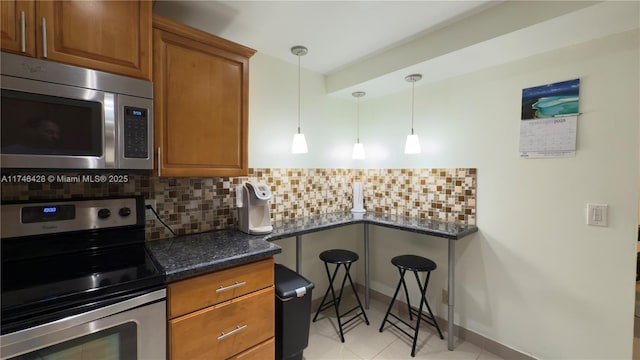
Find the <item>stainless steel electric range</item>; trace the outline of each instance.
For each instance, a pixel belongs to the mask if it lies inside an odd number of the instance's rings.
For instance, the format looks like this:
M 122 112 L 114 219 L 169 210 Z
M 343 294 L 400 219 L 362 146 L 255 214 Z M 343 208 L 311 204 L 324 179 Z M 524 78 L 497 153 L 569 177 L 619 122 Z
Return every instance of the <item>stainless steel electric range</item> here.
M 9 203 L 0 204 L 1 304 L 0 358 L 8 359 L 70 358 L 80 353 L 86 358 L 145 359 L 165 359 L 166 321 L 164 274 L 146 249 L 144 241 L 145 208 L 143 197 L 112 198 Z

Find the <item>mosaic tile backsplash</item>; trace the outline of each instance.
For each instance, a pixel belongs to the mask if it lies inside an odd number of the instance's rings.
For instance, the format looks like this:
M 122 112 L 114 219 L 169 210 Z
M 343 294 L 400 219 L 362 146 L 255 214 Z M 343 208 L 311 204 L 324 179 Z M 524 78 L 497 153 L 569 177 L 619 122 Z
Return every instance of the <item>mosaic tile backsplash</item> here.
M 197 178 L 160 178 L 139 174 L 128 175 L 128 181 L 119 183 L 83 182 L 2 182 L 0 189 L 2 201 L 100 197 L 105 196 L 140 195 L 156 201 L 156 211 L 167 225 L 180 235 L 236 227 L 238 222 L 235 188 L 246 181 L 270 184 L 273 196 L 270 202 L 272 220 L 281 220 L 316 214 L 349 211 L 352 207 L 352 182 L 364 183 L 364 206 L 367 211 L 403 215 L 466 224 L 476 224 L 476 168 L 430 169 L 344 169 L 290 168 L 251 168 L 247 177 Z M 157 220 L 147 220 L 146 235 L 148 240 L 170 237 L 171 233 Z M 64 174 L 72 177 L 77 174 Z

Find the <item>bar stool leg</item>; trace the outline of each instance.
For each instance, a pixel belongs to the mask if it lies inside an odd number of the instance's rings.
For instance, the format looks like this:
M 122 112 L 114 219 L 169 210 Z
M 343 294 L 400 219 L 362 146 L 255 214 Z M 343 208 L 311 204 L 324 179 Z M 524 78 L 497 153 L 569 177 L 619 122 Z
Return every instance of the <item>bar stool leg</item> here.
M 379 329 L 379 332 L 382 332 L 385 324 L 390 313 L 397 296 L 401 286 L 401 282 L 398 282 L 398 284 L 395 291 L 391 301 L 385 314 L 385 316 L 383 320 Z M 401 269 L 400 272 L 401 279 L 404 277 L 404 273 Z
M 410 320 L 413 320 L 409 296 L 408 291 L 405 280 L 404 279 L 404 275 L 406 271 L 407 270 L 403 270 L 399 269 L 401 276 L 401 282 L 404 288 L 405 295 L 407 303 L 409 316 Z
M 333 303 L 338 323 L 341 341 L 343 343 L 345 342 L 342 328 L 342 324 L 340 315 L 339 310 L 339 303 L 341 298 L 336 299 L 335 292 L 333 286 L 333 280 L 339 269 L 341 265 L 337 265 L 334 274 L 334 278 L 333 277 L 330 284 L 330 288 L 333 299 Z M 342 286 L 341 288 L 340 297 L 342 296 Z M 343 283 L 344 285 L 344 281 L 343 279 Z
M 432 321 L 441 339 L 444 339 L 443 335 L 441 331 L 434 315 L 427 300 L 426 299 L 426 291 L 428 286 L 430 275 L 431 272 L 427 272 L 426 278 L 425 281 L 424 286 L 423 288 L 421 284 L 417 273 L 414 273 L 422 294 L 422 298 L 421 300 L 426 306 Z M 421 317 L 421 312 L 417 315 Z
M 415 329 L 412 347 L 411 356 L 415 358 L 415 353 L 416 345 L 420 327 L 420 324 L 422 317 L 423 304 L 426 303 L 425 295 L 427 286 L 422 287 L 417 272 L 414 272 L 419 287 L 421 292 L 421 298 L 419 307 L 417 315 L 417 321 Z M 426 281 L 428 282 L 429 273 L 428 272 Z
M 314 317 L 313 322 L 315 322 L 320 312 L 328 308 L 326 305 L 333 305 L 338 323 L 341 342 L 345 342 L 342 328 L 342 324 L 338 308 L 340 299 L 336 299 L 333 283 L 337 275 L 340 266 L 339 264 L 336 266 L 332 276 L 329 270 L 328 264 L 325 261 L 325 267 L 327 275 L 329 279 L 329 286 Z M 325 300 L 330 292 L 332 296 L 332 301 L 325 303 Z M 347 280 L 343 278 L 343 284 Z M 340 296 L 342 295 L 342 287 L 341 289 Z
M 331 290 L 331 287 L 329 286 L 326 291 L 315 315 L 313 319 L 313 323 L 314 322 L 316 321 L 319 314 L 323 309 L 323 306 L 327 304 L 325 304 L 326 299 L 329 294 Z M 329 281 L 330 286 L 331 285 L 335 276 L 337 272 L 337 268 L 334 272 L 333 276 L 330 274 L 327 263 L 324 263 L 325 267 Z
M 348 267 L 346 270 L 346 276 L 348 279 L 359 306 L 361 312 L 365 319 L 366 325 L 370 325 L 368 318 L 360 300 L 358 294 L 356 290 L 349 272 L 351 264 L 350 263 Z M 344 280 L 343 282 L 343 288 L 344 286 Z M 342 296 L 342 291 L 341 294 Z
M 349 276 L 350 265 L 352 264 L 342 264 L 343 265 L 344 265 L 345 270 L 345 274 L 342 281 L 340 288 L 340 292 L 338 298 L 337 296 L 338 305 L 339 307 L 340 302 L 341 302 L 345 284 L 347 279 L 348 274 Z M 338 263 L 337 267 L 340 267 L 341 264 L 339 264 Z

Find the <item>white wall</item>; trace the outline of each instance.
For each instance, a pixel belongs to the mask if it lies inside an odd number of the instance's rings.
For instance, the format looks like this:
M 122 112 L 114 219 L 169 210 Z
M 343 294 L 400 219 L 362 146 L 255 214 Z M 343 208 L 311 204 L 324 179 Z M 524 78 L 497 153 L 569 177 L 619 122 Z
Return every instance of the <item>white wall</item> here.
M 305 134 L 309 150 L 308 154 L 292 155 L 290 150 L 293 136 L 297 131 L 298 117 L 298 67 L 257 52 L 251 60 L 250 67 L 250 100 L 249 155 L 250 167 L 258 168 L 269 167 L 307 168 L 311 167 L 330 168 L 351 168 L 351 142 L 356 140 L 355 106 L 347 101 L 326 96 L 324 77 L 318 74 L 301 69 L 301 132 Z
M 455 323 L 536 358 L 631 358 L 633 325 L 636 238 L 638 211 L 640 62 L 637 30 L 563 49 L 433 84 L 416 87 L 416 130 L 426 151 L 414 157 L 402 155 L 403 140 L 409 130 L 410 90 L 361 102 L 362 136 L 368 159 L 360 163 L 348 158 L 355 131 L 355 103 L 324 95 L 323 76 L 303 71 L 303 129 L 311 149 L 308 155 L 296 156 L 289 154 L 291 138 L 296 126 L 296 68 L 258 53 L 251 61 L 250 125 L 250 167 L 342 167 L 387 168 L 474 167 L 478 169 L 478 233 L 457 242 Z M 576 157 L 564 159 L 519 159 L 518 152 L 520 101 L 522 88 L 577 78 L 581 78 L 579 121 Z M 440 239 L 372 227 L 373 289 L 389 294 L 396 281 L 389 260 L 394 253 L 414 253 L 432 257 L 440 266 L 429 289 L 429 298 L 439 316 L 446 317 L 446 307 L 439 301 L 442 288 L 446 286 L 446 243 Z M 609 227 L 585 226 L 585 207 L 588 202 L 609 204 Z M 360 239 L 361 231 L 348 228 L 332 230 L 326 237 Z M 324 271 L 318 261 L 302 273 L 314 279 L 321 279 Z M 305 258 L 314 258 L 313 246 L 305 246 Z M 282 257 L 291 259 L 292 246 L 286 246 Z M 317 244 L 322 234 L 304 236 Z

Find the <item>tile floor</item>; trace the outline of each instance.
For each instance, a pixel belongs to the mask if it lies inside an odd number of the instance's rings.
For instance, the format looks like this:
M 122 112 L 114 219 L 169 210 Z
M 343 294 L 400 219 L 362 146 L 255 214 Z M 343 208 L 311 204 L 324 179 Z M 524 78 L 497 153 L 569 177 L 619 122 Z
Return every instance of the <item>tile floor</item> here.
M 411 339 L 393 327 L 387 324 L 382 334 L 378 330 L 388 305 L 372 298 L 367 313 L 370 322 L 369 326 L 362 320 L 358 319 L 348 324 L 345 330 L 345 343 L 340 342 L 335 315 L 331 309 L 323 311 L 319 316 L 317 321 L 310 323 L 309 345 L 304 351 L 303 355 L 305 360 L 324 359 L 428 359 L 456 359 L 497 360 L 501 358 L 470 343 L 456 338 L 454 351 L 448 351 L 446 329 L 441 326 L 445 340 L 440 339 L 435 329 L 428 325 L 422 326 L 419 335 L 415 358 L 410 357 L 411 347 Z M 350 299 L 348 304 L 346 300 L 340 307 L 346 311 L 351 308 L 350 304 L 354 301 Z M 316 307 L 313 307 L 314 313 L 311 317 L 315 314 Z

